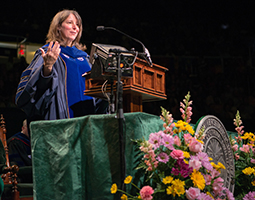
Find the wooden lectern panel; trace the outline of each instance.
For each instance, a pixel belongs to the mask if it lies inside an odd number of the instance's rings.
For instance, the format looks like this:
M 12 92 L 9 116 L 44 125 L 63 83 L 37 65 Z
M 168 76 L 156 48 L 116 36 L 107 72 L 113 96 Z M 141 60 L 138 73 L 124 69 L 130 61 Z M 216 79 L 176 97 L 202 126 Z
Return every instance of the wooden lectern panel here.
M 122 78 L 123 86 L 123 106 L 124 112 L 142 112 L 142 103 L 144 102 L 164 100 L 167 99 L 165 87 L 165 73 L 168 69 L 159 65 L 154 64 L 151 68 L 144 59 L 137 58 L 133 66 L 133 78 Z M 86 77 L 86 84 L 85 82 L 86 87 L 84 93 L 86 95 L 99 98 L 106 99 L 102 92 L 102 86 L 106 80 L 100 77 L 99 79 L 94 78 L 90 78 L 90 73 Z M 108 93 L 112 92 L 110 86 L 107 86 L 106 92 Z M 116 93 L 116 81 L 114 81 L 113 89 Z

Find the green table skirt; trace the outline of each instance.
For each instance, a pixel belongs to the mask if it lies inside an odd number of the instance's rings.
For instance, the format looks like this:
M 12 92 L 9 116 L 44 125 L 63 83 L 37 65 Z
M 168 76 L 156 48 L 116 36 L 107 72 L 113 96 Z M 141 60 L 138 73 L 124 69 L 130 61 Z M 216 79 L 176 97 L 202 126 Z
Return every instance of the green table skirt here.
M 31 123 L 31 139 L 33 168 L 34 190 L 34 199 L 41 200 L 63 199 L 74 200 L 84 199 L 89 200 L 103 200 L 120 199 L 118 195 L 111 195 L 110 188 L 113 182 L 120 186 L 122 181 L 121 178 L 119 132 L 118 119 L 113 115 L 90 115 L 82 117 L 70 119 L 46 121 L 37 121 Z M 138 112 L 136 113 L 125 113 L 124 129 L 126 171 L 126 175 L 130 175 L 135 176 L 137 163 L 136 146 L 130 139 L 148 139 L 149 134 L 163 129 L 163 121 L 157 116 L 145 113 Z

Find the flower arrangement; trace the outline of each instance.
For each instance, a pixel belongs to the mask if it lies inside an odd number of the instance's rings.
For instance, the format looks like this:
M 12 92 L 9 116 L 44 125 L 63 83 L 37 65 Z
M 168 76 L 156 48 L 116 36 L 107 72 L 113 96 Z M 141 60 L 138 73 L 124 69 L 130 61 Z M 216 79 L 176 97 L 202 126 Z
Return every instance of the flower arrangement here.
M 203 141 L 204 135 L 204 127 L 195 134 L 193 127 L 188 123 L 191 121 L 192 111 L 192 101 L 190 101 L 190 93 L 188 93 L 180 104 L 180 108 L 182 120 L 175 122 L 171 114 L 162 107 L 162 115 L 159 117 L 164 121 L 163 126 L 164 130 L 155 133 L 151 133 L 148 140 L 136 140 L 143 157 L 137 169 L 141 169 L 145 172 L 147 179 L 146 185 L 140 189 L 136 185 L 132 183 L 132 177 L 128 176 L 123 183 L 130 184 L 137 188 L 137 193 L 134 195 L 129 194 L 117 188 L 115 182 L 112 186 L 111 191 L 114 195 L 118 191 L 124 194 L 121 197 L 122 200 L 129 199 L 157 200 L 166 199 L 177 199 L 200 200 L 223 199 L 230 200 L 234 199 L 233 195 L 228 189 L 223 186 L 224 181 L 220 176 L 220 171 L 225 168 L 223 164 L 219 163 L 213 163 L 206 153 L 202 151 L 204 147 Z
M 244 128 L 240 115 L 239 111 L 237 111 L 236 116 L 234 120 L 234 125 L 236 126 L 235 130 L 236 130 L 238 135 L 234 139 L 230 138 L 231 140 L 232 149 L 234 153 L 235 159 L 235 195 L 236 199 L 241 199 L 248 200 L 255 199 L 255 160 L 254 151 L 255 151 L 254 147 L 255 135 L 252 133 L 244 132 Z

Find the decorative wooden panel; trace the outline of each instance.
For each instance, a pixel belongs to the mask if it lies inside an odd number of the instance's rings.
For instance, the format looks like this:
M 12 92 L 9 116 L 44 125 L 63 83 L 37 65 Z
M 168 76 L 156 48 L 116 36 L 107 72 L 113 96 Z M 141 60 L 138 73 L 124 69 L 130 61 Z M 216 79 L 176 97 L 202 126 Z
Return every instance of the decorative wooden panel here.
M 123 108 L 125 112 L 142 112 L 142 102 L 155 101 L 163 100 L 167 99 L 165 91 L 165 73 L 168 69 L 159 65 L 154 64 L 151 68 L 146 61 L 138 58 L 137 59 L 133 66 L 133 78 L 122 78 L 123 86 Z M 102 92 L 102 86 L 106 80 L 102 79 L 103 78 L 98 79 L 94 79 L 90 78 L 90 74 L 86 74 L 86 88 L 84 92 L 85 95 L 96 97 L 100 98 L 105 99 L 105 98 Z M 106 90 L 107 94 L 111 92 L 111 88 L 109 83 Z M 113 80 L 113 90 L 116 91 L 116 80 Z

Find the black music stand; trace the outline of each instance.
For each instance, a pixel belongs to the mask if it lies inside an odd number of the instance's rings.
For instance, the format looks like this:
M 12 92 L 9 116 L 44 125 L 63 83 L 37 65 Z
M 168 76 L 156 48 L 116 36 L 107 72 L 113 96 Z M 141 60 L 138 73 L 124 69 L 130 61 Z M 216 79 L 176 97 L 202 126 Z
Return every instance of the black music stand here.
M 125 121 L 123 109 L 123 85 L 121 79 L 122 77 L 131 78 L 133 75 L 133 70 L 132 66 L 136 59 L 137 53 L 133 51 L 129 51 L 122 47 L 113 45 L 99 44 L 94 44 L 93 42 L 90 55 L 90 62 L 92 65 L 91 74 L 91 78 L 98 79 L 109 80 L 111 84 L 111 90 L 113 90 L 113 80 L 117 80 L 116 95 L 116 117 L 118 120 L 119 131 L 120 151 L 121 178 L 122 188 L 125 192 L 125 186 L 124 181 L 126 174 L 125 151 L 125 142 L 123 134 L 124 130 L 124 121 Z M 113 95 L 113 91 L 111 91 L 111 95 Z M 112 103 L 110 101 L 110 106 Z

